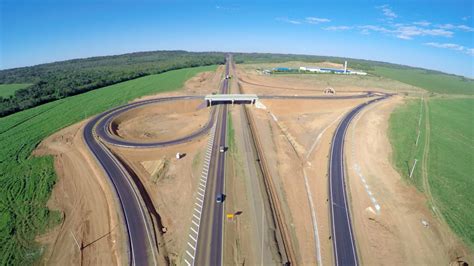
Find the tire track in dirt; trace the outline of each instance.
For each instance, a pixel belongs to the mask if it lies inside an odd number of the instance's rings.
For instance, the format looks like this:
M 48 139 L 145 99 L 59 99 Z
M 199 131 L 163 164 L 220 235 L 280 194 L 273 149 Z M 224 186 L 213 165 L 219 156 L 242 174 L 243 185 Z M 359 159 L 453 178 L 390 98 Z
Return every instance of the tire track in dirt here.
M 423 189 L 428 198 L 429 203 L 432 204 L 431 209 L 437 217 L 444 222 L 445 222 L 444 218 L 442 214 L 437 206 L 436 201 L 433 196 L 431 192 L 429 181 L 429 161 L 430 139 L 430 122 L 429 107 L 428 100 L 424 99 L 423 102 L 424 106 L 425 120 L 425 133 L 422 162 L 421 168 L 422 176 L 422 183 Z

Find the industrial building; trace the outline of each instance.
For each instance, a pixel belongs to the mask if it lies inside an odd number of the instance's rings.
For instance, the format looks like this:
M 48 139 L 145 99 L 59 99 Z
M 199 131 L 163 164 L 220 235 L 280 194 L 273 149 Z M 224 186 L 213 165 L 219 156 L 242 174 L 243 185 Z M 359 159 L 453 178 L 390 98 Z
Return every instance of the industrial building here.
M 300 67 L 299 70 L 300 71 L 318 73 L 329 73 L 340 74 L 359 75 L 367 75 L 367 72 L 348 70 L 347 67 L 347 61 L 345 61 L 344 68 L 345 69 L 327 68 L 318 68 L 304 67 Z

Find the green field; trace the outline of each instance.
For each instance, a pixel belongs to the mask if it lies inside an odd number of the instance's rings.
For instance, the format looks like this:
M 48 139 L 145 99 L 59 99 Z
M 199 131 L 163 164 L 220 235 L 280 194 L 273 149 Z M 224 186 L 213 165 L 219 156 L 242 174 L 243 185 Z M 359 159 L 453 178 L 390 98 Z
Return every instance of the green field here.
M 229 146 L 229 150 L 235 152 L 236 147 L 235 140 L 235 135 L 234 124 L 233 126 L 231 111 L 228 111 L 227 120 L 227 142 Z
M 421 171 L 421 160 L 423 155 L 424 139 L 425 132 L 424 127 L 425 118 L 423 114 L 421 120 L 420 135 L 418 145 L 416 145 L 416 141 L 418 134 L 418 129 L 421 105 L 419 100 L 409 100 L 406 104 L 395 109 L 390 118 L 389 129 L 389 137 L 393 148 L 393 163 L 400 174 L 407 180 L 417 186 L 417 188 L 423 191 Z M 418 160 L 417 164 L 410 179 L 409 176 L 410 171 L 413 166 L 415 158 Z
M 425 89 L 431 92 L 445 94 L 453 94 L 474 95 L 474 80 L 433 71 L 408 68 L 396 68 L 379 66 L 375 66 L 373 71 L 371 73 L 388 78 L 392 79 Z
M 0 118 L 0 265 L 8 265 L 31 264 L 41 256 L 42 249 L 34 240 L 35 236 L 46 231 L 53 224 L 57 224 L 61 218 L 59 213 L 51 212 L 46 208 L 46 204 L 56 180 L 52 156 L 38 157 L 32 157 L 31 153 L 41 140 L 62 128 L 71 125 L 91 116 L 141 96 L 151 94 L 179 89 L 187 79 L 203 71 L 214 71 L 217 66 L 208 66 L 170 71 L 162 74 L 148 76 L 102 88 L 82 94 L 66 98 Z
M 395 110 L 390 119 L 390 130 L 389 134 L 393 149 L 393 162 L 396 168 L 406 180 L 415 184 L 418 189 L 425 192 L 430 200 L 430 205 L 436 213 L 440 212 L 443 218 L 457 235 L 461 237 L 469 246 L 474 247 L 474 203 L 471 199 L 471 194 L 474 189 L 474 132 L 473 120 L 474 122 L 474 98 L 460 98 L 454 99 L 444 98 L 433 98 L 428 100 L 428 108 L 423 110 L 423 117 L 421 125 L 422 130 L 418 146 L 415 145 L 420 109 L 420 100 L 413 100 Z M 418 158 L 418 164 L 412 179 L 408 178 L 407 160 L 412 165 L 414 158 Z M 422 163 L 424 151 L 427 151 L 427 165 Z M 427 173 L 425 183 L 422 171 L 424 166 Z M 425 119 L 428 114 L 428 121 Z
M 21 89 L 25 88 L 31 85 L 32 84 L 0 84 L 0 97 L 4 97 L 4 98 L 14 94 L 15 91 Z
M 430 147 L 429 152 L 429 164 L 428 162 L 429 183 L 436 207 L 440 210 L 444 218 L 454 231 L 469 244 L 474 248 L 474 202 L 471 194 L 474 190 L 474 127 L 473 123 L 474 119 L 474 99 L 434 99 L 429 101 L 430 135 L 429 143 Z

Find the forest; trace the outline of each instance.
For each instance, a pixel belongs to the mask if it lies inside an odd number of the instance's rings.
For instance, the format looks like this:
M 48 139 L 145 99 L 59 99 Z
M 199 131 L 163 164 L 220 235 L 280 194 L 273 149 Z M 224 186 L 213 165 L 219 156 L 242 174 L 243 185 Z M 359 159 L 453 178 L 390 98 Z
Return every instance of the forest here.
M 12 96 L 0 97 L 0 117 L 6 116 L 13 113 L 49 102 L 114 84 L 153 74 L 157 74 L 172 70 L 191 67 L 221 64 L 225 63 L 225 53 L 205 52 L 167 51 L 154 51 L 152 52 L 141 52 L 110 56 L 106 56 L 77 59 L 25 67 L 4 70 L 0 71 L 0 84 L 7 84 L 28 83 L 32 85 L 25 88 L 16 90 Z

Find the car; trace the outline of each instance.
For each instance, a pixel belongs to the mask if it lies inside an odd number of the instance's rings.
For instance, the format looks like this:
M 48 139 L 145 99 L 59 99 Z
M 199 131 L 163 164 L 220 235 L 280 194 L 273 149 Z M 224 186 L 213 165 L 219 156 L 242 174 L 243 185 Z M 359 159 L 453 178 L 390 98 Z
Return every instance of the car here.
M 220 146 L 219 152 L 220 151 L 221 153 L 225 152 L 225 146 Z
M 221 193 L 217 195 L 216 200 L 217 203 L 222 203 L 224 201 L 225 197 L 225 195 Z

